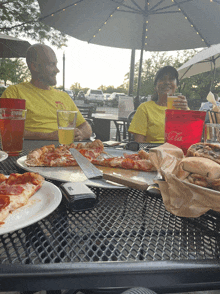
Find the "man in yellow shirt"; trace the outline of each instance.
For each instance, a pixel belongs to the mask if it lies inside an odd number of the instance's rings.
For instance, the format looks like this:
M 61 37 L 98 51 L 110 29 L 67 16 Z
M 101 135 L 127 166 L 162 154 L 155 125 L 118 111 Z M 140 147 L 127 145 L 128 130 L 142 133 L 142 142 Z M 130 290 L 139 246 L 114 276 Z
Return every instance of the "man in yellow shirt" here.
M 31 82 L 24 82 L 16 85 L 10 86 L 2 93 L 2 98 L 17 98 L 26 100 L 26 104 L 27 114 L 25 126 L 24 138 L 27 139 L 54 140 L 58 140 L 57 111 L 58 109 L 78 111 L 75 134 L 75 141 L 80 141 L 88 138 L 91 136 L 92 132 L 90 125 L 86 121 L 68 94 L 62 91 L 55 90 L 52 86 L 56 85 L 56 76 L 59 71 L 57 67 L 57 59 L 55 53 L 49 46 L 41 44 L 36 44 L 31 46 L 30 46 L 27 52 L 26 61 L 32 77 Z

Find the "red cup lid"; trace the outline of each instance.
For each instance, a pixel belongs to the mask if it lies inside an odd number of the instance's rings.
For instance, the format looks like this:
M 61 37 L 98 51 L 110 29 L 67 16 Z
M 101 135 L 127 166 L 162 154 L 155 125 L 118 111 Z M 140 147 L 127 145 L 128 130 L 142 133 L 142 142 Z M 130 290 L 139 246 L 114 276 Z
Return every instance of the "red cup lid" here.
M 23 109 L 27 108 L 25 106 L 26 101 L 25 99 L 9 98 L 0 98 L 0 108 L 4 108 L 17 109 Z

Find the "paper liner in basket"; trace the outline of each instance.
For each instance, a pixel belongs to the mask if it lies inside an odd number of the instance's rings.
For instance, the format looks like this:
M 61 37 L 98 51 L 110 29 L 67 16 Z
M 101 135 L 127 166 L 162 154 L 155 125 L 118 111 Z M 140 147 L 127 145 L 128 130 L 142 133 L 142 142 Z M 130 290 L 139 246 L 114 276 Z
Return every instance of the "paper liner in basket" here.
M 211 209 L 220 212 L 220 192 L 188 183 L 184 181 L 177 178 L 183 176 L 184 171 L 180 172 L 179 168 L 179 162 L 185 157 L 181 149 L 175 146 L 168 143 L 166 143 L 158 147 L 150 149 L 150 158 L 151 162 L 155 165 L 157 169 L 161 174 L 164 180 L 157 180 L 156 183 L 158 183 L 160 189 L 164 204 L 167 210 L 173 214 L 182 217 L 198 217 L 205 213 Z

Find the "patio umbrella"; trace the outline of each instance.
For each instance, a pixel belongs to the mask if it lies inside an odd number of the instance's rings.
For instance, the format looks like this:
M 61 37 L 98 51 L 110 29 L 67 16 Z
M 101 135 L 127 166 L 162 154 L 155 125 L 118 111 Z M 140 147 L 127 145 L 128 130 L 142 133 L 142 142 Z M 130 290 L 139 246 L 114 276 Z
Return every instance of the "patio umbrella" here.
M 208 72 L 213 72 L 213 79 L 214 81 L 216 68 L 220 67 L 220 44 L 217 44 L 203 50 L 198 53 L 179 68 L 178 67 L 179 78 L 181 79 L 196 75 L 201 73 Z
M 139 96 L 141 73 L 143 54 L 143 50 L 152 51 L 166 51 L 207 47 L 213 44 L 220 43 L 220 5 L 219 0 L 92 0 L 38 0 L 41 11 L 41 21 L 67 34 L 83 41 L 95 44 L 114 47 L 141 50 L 139 72 L 137 96 Z
M 13 37 L 3 34 L 0 33 L 0 58 L 14 58 L 25 57 L 28 47 L 32 45 L 27 41 L 22 40 L 15 37 Z

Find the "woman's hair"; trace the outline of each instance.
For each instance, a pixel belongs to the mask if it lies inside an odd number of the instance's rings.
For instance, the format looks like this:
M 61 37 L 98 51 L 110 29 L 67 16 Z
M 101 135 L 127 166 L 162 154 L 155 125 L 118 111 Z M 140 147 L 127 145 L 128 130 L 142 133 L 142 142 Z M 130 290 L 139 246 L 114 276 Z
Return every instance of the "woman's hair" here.
M 158 80 L 162 78 L 162 76 L 168 73 L 175 79 L 176 79 L 177 83 L 177 87 L 179 83 L 178 74 L 177 70 L 174 67 L 170 66 L 166 66 L 158 70 L 155 76 L 154 81 L 154 85 L 156 86 Z M 157 101 L 158 97 L 158 95 L 156 91 L 155 91 L 152 96 L 151 100 L 156 101 Z

